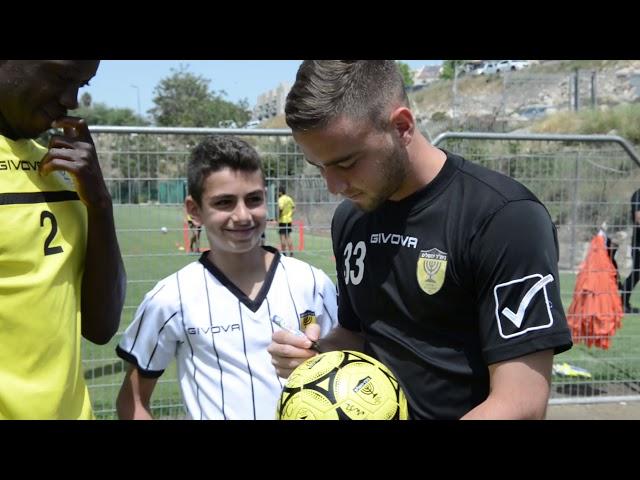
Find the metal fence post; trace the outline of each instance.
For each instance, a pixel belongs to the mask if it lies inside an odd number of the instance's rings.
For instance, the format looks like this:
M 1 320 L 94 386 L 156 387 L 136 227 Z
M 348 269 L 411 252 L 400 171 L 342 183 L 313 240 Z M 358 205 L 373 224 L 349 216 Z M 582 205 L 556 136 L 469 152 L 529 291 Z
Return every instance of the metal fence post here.
M 503 73 L 503 77 L 502 94 L 500 109 L 502 115 L 506 115 L 507 87 L 507 76 L 511 74 L 510 73 L 508 69 L 507 71 Z
M 580 168 L 579 153 L 575 160 L 574 173 L 573 198 L 573 203 L 571 227 L 570 244 L 569 269 L 573 270 L 576 264 L 575 260 L 576 256 L 576 233 L 578 218 L 578 192 Z
M 452 89 L 452 119 L 455 119 L 456 117 L 457 83 L 458 71 L 458 65 L 457 60 L 453 60 L 454 66 L 454 75 Z
M 576 69 L 574 75 L 574 111 L 578 112 L 579 108 L 579 93 L 580 89 L 579 84 L 579 71 L 580 70 Z

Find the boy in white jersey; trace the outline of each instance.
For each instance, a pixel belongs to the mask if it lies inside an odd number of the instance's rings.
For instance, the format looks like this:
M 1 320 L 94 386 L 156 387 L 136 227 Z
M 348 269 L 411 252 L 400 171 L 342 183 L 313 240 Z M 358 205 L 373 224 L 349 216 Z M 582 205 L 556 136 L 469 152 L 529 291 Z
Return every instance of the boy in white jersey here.
M 322 334 L 329 332 L 337 322 L 335 286 L 324 272 L 299 260 L 283 256 L 274 248 L 261 246 L 261 236 L 265 228 L 267 215 L 265 181 L 258 153 L 244 141 L 226 136 L 207 137 L 193 150 L 188 169 L 189 194 L 185 201 L 187 211 L 204 229 L 212 249 L 201 254 L 200 259 L 159 282 L 145 297 L 116 350 L 118 355 L 130 364 L 117 400 L 117 410 L 120 419 L 151 419 L 150 400 L 157 380 L 175 356 L 177 363 L 180 386 L 189 419 L 273 419 L 283 380 L 279 378 L 266 349 L 277 327 L 272 320 L 277 315 L 288 327 L 303 330 L 311 323 L 319 324 Z

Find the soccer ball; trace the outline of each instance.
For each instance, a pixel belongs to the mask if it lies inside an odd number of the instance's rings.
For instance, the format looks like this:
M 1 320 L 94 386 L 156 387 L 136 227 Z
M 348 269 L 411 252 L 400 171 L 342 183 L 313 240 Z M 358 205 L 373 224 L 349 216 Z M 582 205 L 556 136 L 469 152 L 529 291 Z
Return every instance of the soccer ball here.
M 377 360 L 359 352 L 351 351 L 332 351 L 309 358 L 293 371 L 285 384 L 277 405 L 276 419 L 295 419 L 318 420 L 322 419 L 365 420 L 404 420 L 408 418 L 408 412 L 406 398 L 399 384 L 389 369 Z
M 160 231 L 164 234 L 166 234 L 168 231 L 167 227 L 161 227 Z

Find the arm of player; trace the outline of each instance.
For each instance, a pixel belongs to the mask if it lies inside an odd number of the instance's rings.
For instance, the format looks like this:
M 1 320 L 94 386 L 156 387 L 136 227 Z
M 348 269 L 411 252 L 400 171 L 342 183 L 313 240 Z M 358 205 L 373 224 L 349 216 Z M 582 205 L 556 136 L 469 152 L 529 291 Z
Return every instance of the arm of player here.
M 126 275 L 115 231 L 112 202 L 99 165 L 94 144 L 87 125 L 83 119 L 75 117 L 61 117 L 51 125 L 56 128 L 63 128 L 65 135 L 54 135 L 50 140 L 49 149 L 40 166 L 42 174 L 46 175 L 55 170 L 63 170 L 72 174 L 79 197 L 86 207 L 88 216 L 88 230 L 85 266 L 82 283 L 81 309 L 82 313 L 82 335 L 88 340 L 97 344 L 106 344 L 117 331 L 124 302 L 126 286 Z
M 318 340 L 318 344 L 321 351 L 324 352 L 340 350 L 351 350 L 363 352 L 364 350 L 364 339 L 360 334 L 347 329 L 338 325 L 325 336 Z M 304 333 L 308 334 L 308 330 Z
M 467 413 L 462 419 L 544 419 L 549 396 L 553 356 L 553 349 L 528 354 L 521 357 L 498 363 L 489 366 L 490 380 L 490 393 L 486 400 Z
M 287 378 L 295 368 L 307 359 L 318 353 L 311 349 L 311 340 L 317 341 L 322 352 L 337 350 L 352 350 L 363 351 L 364 341 L 360 335 L 339 326 L 335 327 L 324 337 L 320 340 L 320 326 L 316 324 L 310 324 L 305 331 L 306 338 L 281 330 L 275 331 L 272 336 L 272 342 L 266 350 L 272 355 L 272 363 L 275 367 L 278 375 L 283 378 Z
M 116 401 L 116 406 L 118 418 L 122 420 L 149 420 L 153 419 L 150 408 L 150 400 L 158 378 L 146 378 L 141 376 L 137 368 L 133 364 L 128 364 L 128 369 Z

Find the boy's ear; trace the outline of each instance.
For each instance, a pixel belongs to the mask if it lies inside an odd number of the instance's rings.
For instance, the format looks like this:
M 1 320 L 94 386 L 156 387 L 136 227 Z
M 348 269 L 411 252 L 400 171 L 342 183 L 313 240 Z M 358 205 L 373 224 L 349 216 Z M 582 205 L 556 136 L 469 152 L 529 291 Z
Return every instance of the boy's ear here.
M 185 207 L 187 212 L 192 218 L 197 225 L 202 225 L 200 210 L 200 208 L 196 202 L 190 194 L 185 199 Z

